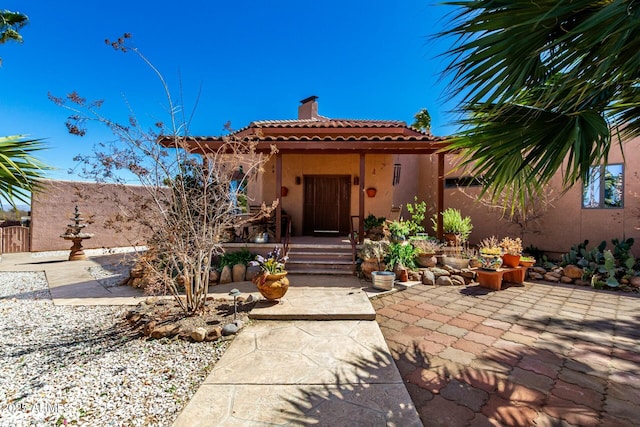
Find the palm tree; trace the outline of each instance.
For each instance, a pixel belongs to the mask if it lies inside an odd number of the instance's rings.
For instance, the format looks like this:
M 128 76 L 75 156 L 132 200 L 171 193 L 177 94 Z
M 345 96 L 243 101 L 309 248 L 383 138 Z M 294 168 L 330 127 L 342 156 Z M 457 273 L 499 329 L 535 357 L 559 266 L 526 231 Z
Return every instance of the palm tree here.
M 21 42 L 23 37 L 19 34 L 19 30 L 27 24 L 28 20 L 27 16 L 19 12 L 14 12 L 6 10 L 0 10 L 0 44 L 12 40 Z
M 16 200 L 26 203 L 30 203 L 29 193 L 38 189 L 38 184 L 37 180 L 43 177 L 43 171 L 51 169 L 37 159 L 31 156 L 32 152 L 38 151 L 44 148 L 42 140 L 34 139 L 27 139 L 20 135 L 14 136 L 0 137 L 0 205 L 3 199 L 15 207 Z
M 564 164 L 563 181 L 565 188 L 588 176 L 590 166 L 607 160 L 612 141 L 621 144 L 640 133 L 640 4 L 629 0 L 540 0 L 532 1 L 458 0 L 445 3 L 457 7 L 449 28 L 438 35 L 453 37 L 455 42 L 448 52 L 452 60 L 444 73 L 452 77 L 451 96 L 459 98 L 460 129 L 453 139 L 453 147 L 463 150 L 463 164 L 470 167 L 473 173 L 484 178 L 484 190 L 494 195 L 510 191 L 514 197 L 524 200 L 528 194 L 537 193 Z

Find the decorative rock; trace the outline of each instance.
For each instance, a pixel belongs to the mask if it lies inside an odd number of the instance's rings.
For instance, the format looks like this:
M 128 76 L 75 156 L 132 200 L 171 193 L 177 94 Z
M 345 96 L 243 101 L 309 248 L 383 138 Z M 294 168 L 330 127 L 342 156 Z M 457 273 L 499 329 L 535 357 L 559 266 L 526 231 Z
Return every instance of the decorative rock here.
M 155 321 L 151 321 L 145 325 L 143 329 L 143 334 L 146 336 L 150 336 L 152 331 L 155 329 L 157 323 Z
M 410 281 L 420 281 L 420 275 L 418 272 L 410 270 L 409 272 L 408 270 L 408 277 Z
M 154 296 L 153 297 L 149 297 L 143 302 L 148 305 L 152 305 L 158 303 L 159 299 L 158 297 Z
M 630 286 L 637 288 L 639 288 L 640 286 L 640 276 L 631 276 L 629 280 Z
M 258 300 L 254 297 L 253 294 L 249 294 L 245 300 L 245 303 L 252 303 Z
M 157 327 L 152 330 L 150 336 L 157 339 L 172 336 L 176 334 L 179 330 L 179 327 L 177 325 L 169 323 L 170 324 L 165 324 Z
M 225 336 L 236 334 L 239 330 L 240 329 L 237 325 L 233 323 L 229 323 L 222 328 L 222 335 Z
M 190 336 L 193 340 L 197 342 L 201 342 L 204 341 L 208 333 L 207 329 L 203 327 L 199 327 L 190 332 Z
M 230 267 L 229 266 L 225 266 L 222 270 L 220 276 L 220 281 L 219 279 L 220 284 L 224 284 L 231 283 L 233 278 L 232 275 L 232 271 Z
M 544 275 L 547 272 L 545 268 L 537 266 L 533 266 L 535 267 L 531 267 L 530 271 L 532 271 L 540 275 Z
M 590 282 L 585 280 L 580 279 L 576 279 L 574 282 L 575 285 L 580 286 L 590 286 Z
M 583 272 L 583 270 L 579 267 L 575 265 L 568 265 L 564 267 L 563 271 L 563 275 L 570 278 L 574 279 L 578 279 L 582 278 Z
M 475 279 L 476 276 L 476 272 L 471 270 L 465 269 L 461 271 L 460 276 L 464 277 L 466 279 Z
M 531 271 L 531 272 L 528 273 L 530 281 L 531 280 L 543 280 L 543 275 L 539 273 Z
M 453 286 L 453 283 L 450 277 L 448 276 L 443 275 L 438 277 L 435 283 L 436 286 Z
M 435 283 L 435 276 L 433 272 L 429 270 L 424 270 L 423 272 L 422 279 L 422 283 L 425 285 L 434 285 Z
M 232 278 L 233 282 L 240 282 L 245 280 L 246 270 L 246 266 L 243 264 L 237 264 L 233 266 L 232 271 Z
M 449 271 L 446 270 L 441 268 L 435 267 L 436 268 L 432 268 L 431 271 L 435 276 L 437 278 L 441 276 L 450 276 L 450 275 Z
M 452 275 L 450 278 L 452 282 L 453 285 L 458 286 L 465 285 L 465 280 L 462 276 L 458 275 Z
M 560 278 L 561 283 L 570 284 L 574 282 L 574 279 L 568 276 L 564 275 Z
M 217 284 L 218 280 L 219 280 L 220 276 L 219 272 L 215 269 L 212 269 L 209 274 L 209 284 L 212 285 Z
M 556 283 L 560 281 L 560 278 L 558 277 L 553 273 L 546 273 L 545 275 L 544 273 L 543 279 L 547 281 L 554 282 Z
M 621 285 L 622 284 L 628 285 L 629 284 L 629 280 L 625 278 L 622 278 L 620 281 Z
M 222 335 L 222 328 L 221 328 L 217 326 L 216 327 L 212 327 L 208 329 L 205 339 L 207 341 L 213 341 L 221 337 Z
M 253 280 L 255 276 L 259 274 L 261 270 L 259 266 L 248 265 L 246 269 L 245 280 L 247 281 L 251 281 Z

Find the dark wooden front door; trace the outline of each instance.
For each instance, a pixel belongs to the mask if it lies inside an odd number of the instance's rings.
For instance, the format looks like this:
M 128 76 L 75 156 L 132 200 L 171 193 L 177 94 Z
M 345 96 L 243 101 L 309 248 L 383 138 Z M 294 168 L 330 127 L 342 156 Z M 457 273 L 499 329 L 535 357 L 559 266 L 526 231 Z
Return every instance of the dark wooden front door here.
M 308 235 L 345 235 L 349 233 L 350 200 L 350 175 L 304 175 L 304 191 L 303 234 Z

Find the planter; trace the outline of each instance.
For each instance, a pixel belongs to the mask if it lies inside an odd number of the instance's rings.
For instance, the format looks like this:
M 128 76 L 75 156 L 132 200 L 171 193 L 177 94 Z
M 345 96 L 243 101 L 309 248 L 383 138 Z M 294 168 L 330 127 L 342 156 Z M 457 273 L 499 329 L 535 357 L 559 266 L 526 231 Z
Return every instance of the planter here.
M 273 301 L 282 298 L 287 292 L 289 285 L 289 281 L 286 276 L 288 272 L 281 272 L 283 273 L 271 274 L 265 274 L 265 273 L 258 275 L 254 278 L 254 283 L 263 297 L 268 300 Z
M 468 268 L 469 264 L 469 259 L 467 258 L 463 258 L 446 256 L 444 259 L 444 264 L 455 269 L 459 270 L 463 269 Z
M 521 258 L 519 262 L 519 265 L 525 267 L 532 267 L 535 263 L 537 261 L 533 260 L 524 260 Z
M 380 262 L 379 263 L 377 259 L 373 258 L 371 259 L 364 259 L 361 265 L 360 264 L 360 269 L 363 275 L 367 279 L 372 279 L 372 272 L 382 270 L 387 267 L 384 263 Z
M 288 195 L 288 191 L 289 191 L 287 187 L 283 186 L 281 188 L 281 197 L 286 197 Z
M 517 255 L 507 254 L 506 253 L 502 255 L 502 259 L 505 266 L 509 267 L 514 268 L 518 266 L 520 261 L 520 255 Z
M 377 192 L 376 188 L 370 187 L 366 189 L 366 193 L 368 197 L 372 198 L 375 197 L 375 196 Z
M 417 264 L 421 267 L 426 268 L 435 267 L 437 264 L 437 259 L 435 255 L 436 254 L 420 254 L 416 256 L 415 260 Z
M 498 270 L 501 266 L 503 261 L 501 257 L 497 255 L 493 256 L 494 255 L 481 255 L 481 268 L 488 270 L 494 270 L 492 271 Z
M 375 271 L 371 273 L 373 285 L 374 288 L 384 290 L 389 290 L 393 289 L 394 282 L 396 276 L 394 272 L 384 271 Z
M 444 233 L 444 239 L 448 247 L 449 246 L 454 246 L 456 247 L 461 245 L 461 238 L 459 234 L 457 233 Z

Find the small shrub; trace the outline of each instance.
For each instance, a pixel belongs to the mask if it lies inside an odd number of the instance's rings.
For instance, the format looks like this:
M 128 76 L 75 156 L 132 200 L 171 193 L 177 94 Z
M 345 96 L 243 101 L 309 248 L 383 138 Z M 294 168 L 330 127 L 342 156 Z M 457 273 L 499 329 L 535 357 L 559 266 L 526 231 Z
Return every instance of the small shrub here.
M 243 248 L 242 250 L 235 252 L 228 252 L 223 254 L 220 258 L 218 265 L 218 269 L 221 270 L 226 266 L 232 267 L 237 264 L 247 265 L 256 258 L 256 254 L 251 252 L 247 248 Z

